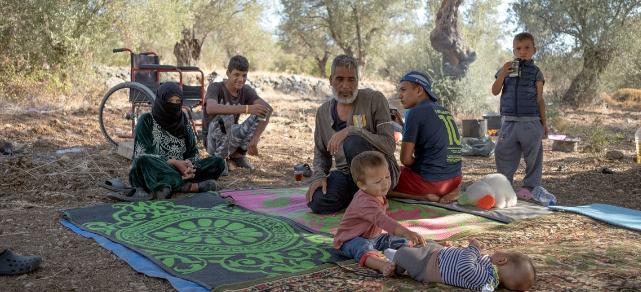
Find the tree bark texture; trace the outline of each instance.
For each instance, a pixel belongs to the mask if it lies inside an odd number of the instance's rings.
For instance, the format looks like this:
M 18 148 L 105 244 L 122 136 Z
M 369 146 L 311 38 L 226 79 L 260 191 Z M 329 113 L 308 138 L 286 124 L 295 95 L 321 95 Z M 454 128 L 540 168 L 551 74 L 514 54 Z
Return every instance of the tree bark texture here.
M 590 104 L 596 100 L 599 77 L 603 72 L 609 63 L 612 57 L 612 50 L 586 47 L 583 53 L 583 67 L 581 71 L 572 81 L 570 86 L 562 98 L 563 103 L 569 105 L 577 107 Z
M 330 51 L 325 51 L 323 57 L 320 57 L 316 56 L 315 59 L 317 63 L 318 69 L 319 67 L 319 72 L 322 78 L 326 78 L 327 76 L 326 68 L 330 53 L 328 52 Z
M 466 44 L 459 34 L 457 26 L 458 12 L 458 8 L 463 0 L 443 0 L 437 14 L 435 27 L 430 34 L 430 39 L 432 47 L 443 55 L 443 69 L 446 74 L 456 79 L 464 77 L 471 63 L 475 61 L 476 57 L 476 52 Z
M 187 29 L 183 31 L 183 39 L 176 43 L 174 47 L 174 54 L 176 58 L 177 66 L 190 66 L 194 65 L 197 60 L 199 60 L 202 46 L 201 42 L 197 39 L 195 37 L 192 30 Z

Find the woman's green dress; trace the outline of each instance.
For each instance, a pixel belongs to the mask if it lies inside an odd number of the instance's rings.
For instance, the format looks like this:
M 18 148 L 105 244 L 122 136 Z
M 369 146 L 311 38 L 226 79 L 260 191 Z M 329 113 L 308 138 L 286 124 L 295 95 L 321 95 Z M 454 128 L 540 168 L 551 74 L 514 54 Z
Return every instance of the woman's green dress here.
M 187 121 L 185 138 L 178 138 L 172 135 L 158 124 L 150 113 L 144 113 L 139 119 L 135 130 L 134 149 L 132 166 L 129 175 L 130 184 L 135 187 L 143 187 L 146 191 L 156 192 L 168 186 L 173 193 L 186 183 L 198 182 L 211 179 L 218 179 L 225 167 L 224 159 L 217 157 L 208 157 L 201 160 L 198 156 L 198 150 L 196 144 L 196 139 L 191 126 Z M 188 180 L 183 180 L 179 171 L 167 162 L 170 159 L 183 160 L 190 159 L 196 169 L 195 178 Z

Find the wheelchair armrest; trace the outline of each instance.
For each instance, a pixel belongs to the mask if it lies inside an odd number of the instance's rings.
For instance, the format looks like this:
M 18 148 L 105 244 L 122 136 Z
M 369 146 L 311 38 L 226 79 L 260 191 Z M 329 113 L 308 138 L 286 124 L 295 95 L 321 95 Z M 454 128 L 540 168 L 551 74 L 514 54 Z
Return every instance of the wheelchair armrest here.
M 198 68 L 200 67 L 190 66 L 177 66 L 178 69 L 182 71 L 202 71 Z
M 174 70 L 178 69 L 174 66 L 170 65 L 166 65 L 148 64 L 142 64 L 138 66 L 138 69 L 142 69 L 161 70 Z

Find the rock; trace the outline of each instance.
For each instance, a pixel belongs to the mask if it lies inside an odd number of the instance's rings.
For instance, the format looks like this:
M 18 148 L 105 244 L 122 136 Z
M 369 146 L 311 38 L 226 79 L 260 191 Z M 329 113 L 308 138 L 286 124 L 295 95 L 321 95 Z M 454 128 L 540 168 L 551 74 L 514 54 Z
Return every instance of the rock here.
M 606 159 L 611 160 L 621 160 L 623 157 L 624 159 L 624 154 L 620 151 L 616 150 L 610 150 L 606 152 L 605 157 Z
M 5 155 L 12 155 L 14 152 L 14 147 L 12 143 L 10 142 L 0 141 L 0 154 Z
M 61 163 L 63 163 L 71 161 L 71 159 L 70 155 L 66 154 L 65 154 L 61 156 L 58 161 Z
M 126 81 L 119 77 L 111 76 L 105 83 L 105 86 L 106 84 L 107 88 L 111 88 L 120 83 L 124 82 Z
M 613 173 L 615 172 L 610 169 L 606 167 L 602 167 L 604 168 L 601 168 L 600 172 L 603 174 L 615 174 Z

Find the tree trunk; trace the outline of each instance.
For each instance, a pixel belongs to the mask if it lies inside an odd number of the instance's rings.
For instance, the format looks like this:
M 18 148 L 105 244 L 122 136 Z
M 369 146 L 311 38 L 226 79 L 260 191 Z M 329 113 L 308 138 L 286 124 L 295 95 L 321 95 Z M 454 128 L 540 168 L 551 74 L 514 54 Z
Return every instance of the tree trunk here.
M 457 28 L 458 8 L 463 0 L 443 0 L 436 17 L 436 25 L 434 29 L 430 34 L 430 39 L 432 47 L 443 55 L 443 69 L 446 74 L 454 78 L 459 79 L 465 76 L 470 64 L 476 60 L 476 53 L 473 49 L 469 48 L 460 35 Z
M 201 42 L 197 39 L 195 37 L 193 30 L 186 29 L 182 31 L 183 35 L 183 39 L 176 43 L 174 47 L 174 53 L 176 60 L 177 66 L 191 66 L 200 58 L 201 48 L 202 47 Z
M 363 39 L 361 31 L 361 27 L 360 18 L 356 4 L 352 6 L 353 18 L 354 24 L 356 29 L 357 45 L 357 51 L 358 53 L 357 60 L 359 64 L 359 68 L 360 67 L 362 71 L 364 66 L 365 61 L 364 58 Z
M 322 78 L 327 78 L 327 74 L 326 69 L 327 62 L 329 58 L 330 53 L 327 51 L 325 51 L 323 57 L 321 58 L 317 56 L 315 59 L 317 63 L 317 65 L 319 69 L 320 74 Z
M 589 47 L 585 47 L 583 55 L 584 62 L 581 72 L 573 79 L 569 88 L 565 93 L 562 99 L 563 103 L 576 107 L 578 107 L 589 104 L 595 101 L 597 97 L 598 82 L 601 74 L 610 62 L 612 53 L 610 49 L 600 49 Z

